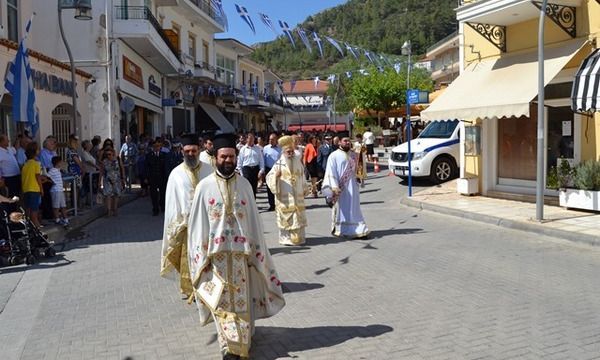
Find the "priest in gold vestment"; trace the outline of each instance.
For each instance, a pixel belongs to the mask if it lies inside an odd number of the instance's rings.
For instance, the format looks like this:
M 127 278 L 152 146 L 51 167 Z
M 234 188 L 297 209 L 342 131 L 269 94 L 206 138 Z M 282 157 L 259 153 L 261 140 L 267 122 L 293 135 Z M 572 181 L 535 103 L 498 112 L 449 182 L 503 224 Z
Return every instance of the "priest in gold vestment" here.
M 213 170 L 212 165 L 199 160 L 199 154 L 200 150 L 198 138 L 194 133 L 183 136 L 182 141 L 184 157 L 184 162 L 177 166 L 171 173 L 167 182 L 165 202 L 166 202 L 162 245 L 161 264 L 161 276 L 179 281 L 180 292 L 185 298 L 189 298 L 193 291 L 189 271 L 187 247 L 187 226 L 189 212 L 195 189 L 199 181 L 211 174 Z
M 283 136 L 277 141 L 282 150 L 282 154 L 280 158 L 271 169 L 266 178 L 268 187 L 275 196 L 277 222 L 279 230 L 279 243 L 283 245 L 300 245 L 305 243 L 305 228 L 307 224 L 305 213 L 304 197 L 307 184 L 304 177 L 304 169 L 300 157 L 296 155 L 295 150 L 294 139 L 290 136 Z
M 214 173 L 204 179 L 198 184 L 190 210 L 188 229 L 189 264 L 194 290 L 194 295 L 202 326 L 214 320 L 216 327 L 218 340 L 223 359 L 231 360 L 249 357 L 255 320 L 272 316 L 279 312 L 285 305 L 280 280 L 265 242 L 263 228 L 250 183 L 243 177 L 235 173 L 236 163 L 235 134 L 220 134 L 215 137 L 214 144 L 216 159 L 216 168 Z

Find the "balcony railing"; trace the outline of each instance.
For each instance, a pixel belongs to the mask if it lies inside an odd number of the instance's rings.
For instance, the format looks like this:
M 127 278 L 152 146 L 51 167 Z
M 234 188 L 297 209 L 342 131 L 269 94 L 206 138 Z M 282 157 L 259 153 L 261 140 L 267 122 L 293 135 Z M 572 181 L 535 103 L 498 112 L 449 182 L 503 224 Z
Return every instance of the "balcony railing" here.
M 216 12 L 210 0 L 190 0 L 191 4 L 192 3 L 220 25 L 224 28 L 226 28 L 226 22 L 224 18 L 218 14 Z
M 206 62 L 202 62 L 200 63 L 196 63 L 195 66 L 196 68 L 200 68 L 201 69 L 206 70 L 211 73 L 216 74 L 217 74 L 217 69 L 213 66 Z
M 181 61 L 180 53 L 178 49 L 173 45 L 163 29 L 160 25 L 157 19 L 155 18 L 150 9 L 144 6 L 115 6 L 115 16 L 117 20 L 147 20 L 155 29 L 167 46 L 176 57 Z

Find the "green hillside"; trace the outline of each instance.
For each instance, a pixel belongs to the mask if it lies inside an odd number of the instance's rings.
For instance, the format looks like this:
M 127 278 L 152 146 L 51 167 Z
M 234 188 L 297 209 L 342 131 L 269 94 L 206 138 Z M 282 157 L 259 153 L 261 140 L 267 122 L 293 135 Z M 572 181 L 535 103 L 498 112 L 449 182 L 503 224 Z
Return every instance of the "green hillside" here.
M 306 78 L 316 75 L 323 75 L 329 72 L 355 68 L 357 64 L 347 56 L 343 61 L 337 50 L 323 39 L 325 35 L 332 37 L 340 42 L 344 42 L 383 54 L 400 55 L 403 42 L 409 39 L 413 42 L 413 54 L 424 54 L 427 48 L 457 29 L 454 10 L 457 4 L 456 0 L 349 0 L 347 3 L 308 17 L 300 26 L 305 29 L 310 37 L 315 30 L 323 40 L 325 51 L 325 59 L 321 59 L 312 42 L 313 48 L 312 55 L 307 51 L 295 32 L 296 50 L 292 47 L 288 39 L 282 36 L 271 42 L 256 45 L 256 50 L 252 56 L 255 61 L 266 65 L 286 79 L 295 78 Z

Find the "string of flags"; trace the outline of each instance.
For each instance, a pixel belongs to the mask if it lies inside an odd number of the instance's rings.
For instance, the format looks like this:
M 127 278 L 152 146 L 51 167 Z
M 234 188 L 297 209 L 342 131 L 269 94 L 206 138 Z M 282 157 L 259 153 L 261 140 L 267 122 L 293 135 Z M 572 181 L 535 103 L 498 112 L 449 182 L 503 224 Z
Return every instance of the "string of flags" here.
M 352 45 L 347 42 L 343 43 L 344 47 L 335 39 L 328 36 L 324 36 L 325 40 L 335 48 L 339 53 L 343 57 L 350 55 L 359 61 L 362 55 L 368 60 L 368 62 L 376 66 L 391 66 L 395 67 L 395 64 L 386 56 Z M 293 29 L 309 53 L 313 51 L 312 42 L 316 45 L 320 58 L 325 58 L 323 42 L 317 32 L 304 29 L 300 27 Z M 254 34 L 256 34 L 256 29 L 249 12 L 244 6 L 234 4 L 237 12 L 240 17 L 247 25 Z M 282 20 L 278 20 L 279 26 L 283 34 L 289 41 L 293 48 L 296 48 L 296 42 L 292 30 L 286 21 Z M 270 17 L 266 14 L 259 12 L 258 15 L 262 23 L 271 31 L 275 34 L 279 35 Z M 214 2 L 221 2 L 221 0 L 210 0 L 214 7 Z

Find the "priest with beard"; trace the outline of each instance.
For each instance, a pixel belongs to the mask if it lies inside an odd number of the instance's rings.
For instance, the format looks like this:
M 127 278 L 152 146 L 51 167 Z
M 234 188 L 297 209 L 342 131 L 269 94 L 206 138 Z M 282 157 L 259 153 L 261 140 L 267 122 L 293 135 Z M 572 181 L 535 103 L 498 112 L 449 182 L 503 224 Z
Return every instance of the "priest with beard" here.
M 359 182 L 364 181 L 357 177 L 357 173 L 360 169 L 358 154 L 352 150 L 352 144 L 349 137 L 343 137 L 340 142 L 340 147 L 329 156 L 322 185 L 322 192 L 326 197 L 328 204 L 332 205 L 332 234 L 335 236 L 349 238 L 367 238 L 370 232 L 365 222 L 360 206 L 360 199 Z
M 218 343 L 224 359 L 248 358 L 256 319 L 267 318 L 277 314 L 285 305 L 280 281 L 264 239 L 263 228 L 250 183 L 235 172 L 237 162 L 236 155 L 236 137 L 232 134 L 220 134 L 213 139 L 216 171 L 199 183 L 191 207 L 188 229 L 189 264 L 196 303 L 202 326 L 214 321 L 216 326 Z
M 307 224 L 305 213 L 304 197 L 307 186 L 304 175 L 304 167 L 300 159 L 295 153 L 295 148 L 294 139 L 290 136 L 283 136 L 278 141 L 279 146 L 282 150 L 282 154 L 271 170 L 267 175 L 266 179 L 268 187 L 275 196 L 277 222 L 279 229 L 279 243 L 283 245 L 301 245 L 305 243 L 305 228 Z
M 191 203 L 197 185 L 199 181 L 211 174 L 213 170 L 212 166 L 199 160 L 200 148 L 198 138 L 195 134 L 189 134 L 182 137 L 183 162 L 174 168 L 169 176 L 166 188 L 166 202 L 162 245 L 161 264 L 161 276 L 173 279 L 178 279 L 181 294 L 187 299 L 192 295 L 193 290 L 189 272 L 187 243 L 187 226 Z

